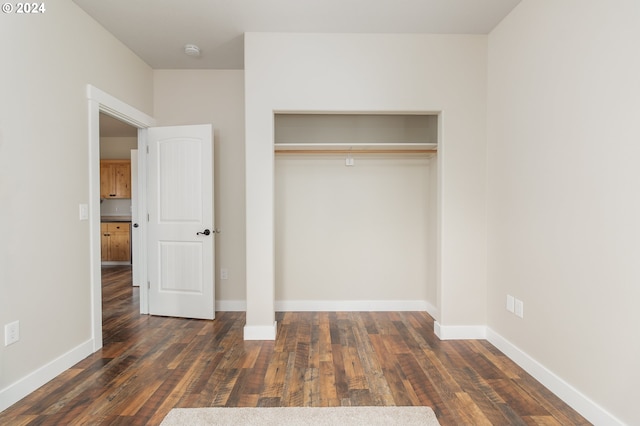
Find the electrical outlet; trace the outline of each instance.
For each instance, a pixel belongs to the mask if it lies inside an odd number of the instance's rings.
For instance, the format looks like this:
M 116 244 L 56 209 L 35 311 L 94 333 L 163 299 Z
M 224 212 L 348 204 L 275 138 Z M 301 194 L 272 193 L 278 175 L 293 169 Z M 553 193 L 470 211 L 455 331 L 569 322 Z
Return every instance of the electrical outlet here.
M 221 268 L 220 273 L 220 279 L 223 280 L 227 280 L 228 278 L 228 269 L 224 268 Z
M 523 301 L 519 300 L 520 299 L 515 299 L 515 315 L 521 318 L 523 318 L 524 312 Z
M 515 307 L 515 300 L 513 296 L 509 295 L 507 295 L 506 304 L 506 308 L 508 312 L 514 313 Z
M 15 321 L 5 325 L 5 346 L 8 346 L 18 341 L 19 341 L 19 321 Z

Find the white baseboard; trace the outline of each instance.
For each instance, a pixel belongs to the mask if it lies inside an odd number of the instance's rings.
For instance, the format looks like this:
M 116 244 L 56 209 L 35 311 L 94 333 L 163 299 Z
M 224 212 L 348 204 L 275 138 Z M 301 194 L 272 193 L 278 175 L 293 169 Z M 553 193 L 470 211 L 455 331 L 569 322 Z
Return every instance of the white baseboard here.
M 426 312 L 433 318 L 437 320 L 439 317 L 439 310 L 438 308 L 427 301 L 425 301 L 426 307 Z
M 434 324 L 434 332 L 440 340 L 469 340 L 486 339 L 486 326 L 443 326 L 437 320 Z
M 246 312 L 246 300 L 216 300 L 215 304 L 215 308 L 216 312 Z
M 619 425 L 621 426 L 625 424 L 568 383 L 516 346 L 488 327 L 486 331 L 487 340 L 542 384 L 566 403 L 578 412 L 590 422 L 596 425 L 606 425 L 610 426 Z
M 244 340 L 275 340 L 276 336 L 277 328 L 277 322 L 274 321 L 273 326 L 249 326 L 245 325 L 244 330 Z
M 353 300 L 349 301 L 339 300 L 283 300 L 275 302 L 275 310 L 279 312 L 307 312 L 311 311 L 326 312 L 337 312 L 350 311 L 354 312 L 371 311 L 427 311 L 436 309 L 426 301 L 416 300 Z
M 0 411 L 3 411 L 57 376 L 77 363 L 93 353 L 93 339 L 85 342 L 29 374 L 23 378 L 5 388 L 0 391 Z
M 485 339 L 497 348 L 518 365 L 575 410 L 592 423 L 597 425 L 620 426 L 625 424 L 572 386 L 519 348 L 488 327 L 484 326 L 445 326 L 436 321 L 434 325 L 434 333 L 442 340 L 464 340 Z
M 425 311 L 434 318 L 438 318 L 438 309 L 433 305 L 427 301 L 416 301 L 413 300 L 409 301 L 275 301 L 275 310 L 280 312 L 325 311 L 323 312 L 340 311 Z M 218 312 L 242 312 L 246 311 L 246 300 L 216 300 L 214 309 Z

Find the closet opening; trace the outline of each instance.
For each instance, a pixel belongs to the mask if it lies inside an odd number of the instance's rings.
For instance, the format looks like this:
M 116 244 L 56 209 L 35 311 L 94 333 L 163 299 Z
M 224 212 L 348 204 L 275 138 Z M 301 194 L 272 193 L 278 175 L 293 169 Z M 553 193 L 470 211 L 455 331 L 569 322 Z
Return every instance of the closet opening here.
M 436 292 L 437 224 L 437 162 L 438 114 L 321 114 L 279 113 L 274 115 L 275 183 L 275 307 L 277 311 L 398 311 L 415 310 L 432 312 L 437 304 Z

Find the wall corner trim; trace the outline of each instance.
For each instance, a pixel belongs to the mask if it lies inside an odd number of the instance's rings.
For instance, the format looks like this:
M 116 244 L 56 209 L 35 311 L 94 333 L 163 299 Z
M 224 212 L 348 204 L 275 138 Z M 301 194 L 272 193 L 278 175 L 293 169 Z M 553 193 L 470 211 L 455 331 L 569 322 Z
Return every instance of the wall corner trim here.
M 251 326 L 245 325 L 244 330 L 244 340 L 275 340 L 277 331 L 277 323 L 275 320 L 272 326 Z
M 582 393 L 522 350 L 487 326 L 486 335 L 486 339 L 503 353 L 570 406 L 592 423 L 598 425 L 624 425 L 624 423 Z
M 469 340 L 486 339 L 486 332 L 487 328 L 484 326 L 472 325 L 464 326 L 445 326 L 436 321 L 434 324 L 434 331 L 437 337 L 441 340 Z
M 0 391 L 0 411 L 3 411 L 54 378 L 80 361 L 92 354 L 94 345 L 93 338 L 79 345 L 39 368 Z

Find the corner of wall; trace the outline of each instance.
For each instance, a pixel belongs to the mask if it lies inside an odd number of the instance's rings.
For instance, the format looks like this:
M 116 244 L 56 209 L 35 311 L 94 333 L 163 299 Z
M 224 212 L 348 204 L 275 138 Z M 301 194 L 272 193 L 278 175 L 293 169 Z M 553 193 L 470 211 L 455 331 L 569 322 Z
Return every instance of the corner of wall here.
M 625 424 L 596 403 L 521 349 L 487 326 L 486 331 L 486 339 L 513 361 L 536 379 L 566 403 L 595 425 L 623 425 Z
M 4 410 L 17 402 L 77 363 L 90 355 L 94 352 L 94 339 L 91 339 L 81 344 L 64 354 L 53 360 L 0 391 L 0 411 Z
M 440 340 L 469 340 L 486 339 L 486 326 L 482 325 L 454 326 L 447 326 L 440 324 L 437 320 L 434 323 L 434 332 Z

